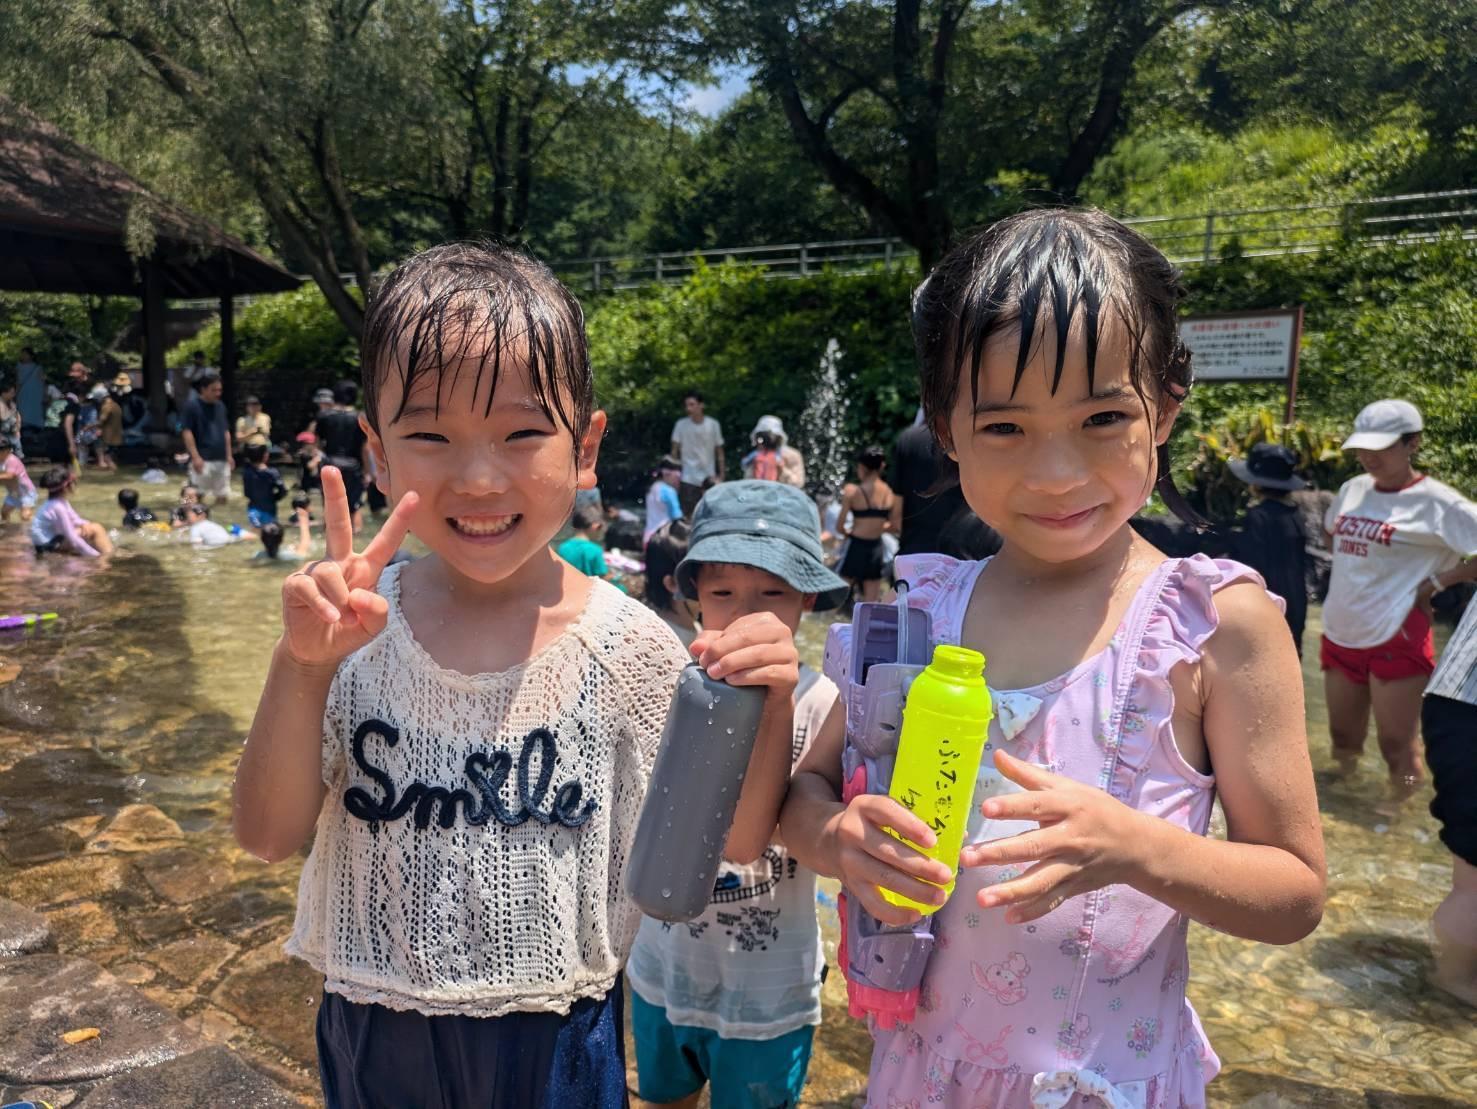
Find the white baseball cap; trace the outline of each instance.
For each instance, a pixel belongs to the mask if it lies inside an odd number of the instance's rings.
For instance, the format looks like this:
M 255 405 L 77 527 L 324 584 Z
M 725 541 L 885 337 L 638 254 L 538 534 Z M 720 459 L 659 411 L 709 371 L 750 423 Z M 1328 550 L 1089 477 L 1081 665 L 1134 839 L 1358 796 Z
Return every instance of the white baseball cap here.
M 1413 404 L 1403 400 L 1387 399 L 1374 402 L 1364 407 L 1356 417 L 1353 434 L 1341 444 L 1343 450 L 1383 450 L 1393 445 L 1405 434 L 1422 431 L 1423 427 L 1421 414 Z

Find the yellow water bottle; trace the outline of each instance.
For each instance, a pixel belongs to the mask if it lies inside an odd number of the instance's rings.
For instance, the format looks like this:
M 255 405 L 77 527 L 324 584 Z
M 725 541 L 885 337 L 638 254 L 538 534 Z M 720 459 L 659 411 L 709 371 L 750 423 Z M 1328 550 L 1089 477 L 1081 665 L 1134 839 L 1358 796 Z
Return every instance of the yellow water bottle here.
M 959 646 L 937 645 L 930 665 L 915 679 L 907 695 L 889 795 L 932 828 L 938 840 L 933 848 L 914 847 L 957 871 L 992 712 L 992 702 L 983 677 L 985 658 L 981 653 Z M 892 904 L 931 915 L 939 907 L 923 905 L 883 888 L 882 896 Z M 943 888 L 951 895 L 956 881 L 952 877 Z

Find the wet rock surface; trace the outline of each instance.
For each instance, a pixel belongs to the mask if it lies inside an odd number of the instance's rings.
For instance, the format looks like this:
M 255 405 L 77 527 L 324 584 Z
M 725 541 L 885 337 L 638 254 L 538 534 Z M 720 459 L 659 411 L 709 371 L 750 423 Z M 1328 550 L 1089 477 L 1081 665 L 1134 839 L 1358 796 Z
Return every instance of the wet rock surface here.
M 170 1013 L 88 960 L 62 955 L 37 954 L 0 962 L 0 1079 L 11 1083 L 50 1084 L 98 1078 L 174 1058 L 202 1047 L 203 1042 Z M 94 1027 L 100 1034 L 78 1043 L 67 1043 L 64 1033 Z
M 209 1106 L 213 1109 L 282 1109 L 299 1105 L 297 1099 L 246 1064 L 231 1051 L 223 1047 L 209 1047 L 192 1054 L 102 1080 L 79 1100 L 83 1109 L 135 1109 L 139 1106 Z
M 0 958 L 45 951 L 53 945 L 51 929 L 45 917 L 16 902 L 0 898 Z

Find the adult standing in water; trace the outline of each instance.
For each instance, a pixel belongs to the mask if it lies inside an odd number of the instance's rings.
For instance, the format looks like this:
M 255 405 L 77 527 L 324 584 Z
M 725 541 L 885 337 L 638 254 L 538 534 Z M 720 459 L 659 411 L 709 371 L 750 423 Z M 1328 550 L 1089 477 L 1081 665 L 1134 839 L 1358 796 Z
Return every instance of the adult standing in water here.
M 45 376 L 42 367 L 36 362 L 33 348 L 23 346 L 16 367 L 17 402 L 22 426 L 29 426 L 36 430 L 44 426 L 45 419 Z
M 343 478 L 354 533 L 361 531 L 363 524 L 362 503 L 365 479 L 369 466 L 367 439 L 357 409 L 358 389 L 354 382 L 346 380 L 338 383 L 333 390 L 334 408 L 320 412 L 315 422 L 319 443 L 330 464 L 339 468 Z
M 852 519 L 846 552 L 838 573 L 860 591 L 861 601 L 877 601 L 880 596 L 882 578 L 886 575 L 888 562 L 883 545 L 884 533 L 897 534 L 903 503 L 883 479 L 886 456 L 881 445 L 871 445 L 859 452 L 856 461 L 857 484 L 848 484 L 842 492 L 841 519 L 849 513 Z
M 229 498 L 231 473 L 234 467 L 232 437 L 226 409 L 221 399 L 223 386 L 219 376 L 209 373 L 195 381 L 195 393 L 183 408 L 181 435 L 189 455 L 192 482 L 200 488 L 202 496 L 210 495 L 219 506 Z
M 685 416 L 677 421 L 672 431 L 671 454 L 681 461 L 682 472 L 679 496 L 684 516 L 689 518 L 706 489 L 723 480 L 725 464 L 721 426 L 716 419 L 706 416 L 703 394 L 693 388 L 684 395 Z
M 806 481 L 805 459 L 800 451 L 788 443 L 787 436 L 780 418 L 770 413 L 760 417 L 751 433 L 751 441 L 757 448 L 761 434 L 771 436 L 775 441 L 779 464 L 777 478 L 779 482 L 799 488 L 804 488 Z M 746 468 L 745 477 L 750 478 L 755 477 Z
M 1362 409 L 1343 448 L 1355 452 L 1365 473 L 1345 483 L 1324 519 L 1333 549 L 1330 589 L 1323 609 L 1324 632 L 1321 651 L 1333 754 L 1345 774 L 1353 771 L 1361 755 L 1372 709 L 1381 752 L 1396 791 L 1409 792 L 1424 776 L 1418 745 L 1422 693 L 1434 669 L 1431 597 L 1448 587 L 1477 577 L 1477 506 L 1450 487 L 1414 468 L 1424 426 L 1419 410 L 1404 400 L 1379 400 Z

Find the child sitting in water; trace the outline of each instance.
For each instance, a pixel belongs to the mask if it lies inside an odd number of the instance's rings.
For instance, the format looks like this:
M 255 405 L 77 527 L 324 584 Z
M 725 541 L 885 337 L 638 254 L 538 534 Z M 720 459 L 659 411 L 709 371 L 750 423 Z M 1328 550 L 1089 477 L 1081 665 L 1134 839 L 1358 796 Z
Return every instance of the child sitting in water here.
M 187 483 L 181 487 L 179 495 L 179 505 L 186 506 L 200 503 L 200 488 L 191 483 Z
M 688 654 L 652 612 L 558 558 L 549 544 L 568 520 L 577 489 L 591 489 L 606 417 L 596 409 L 581 307 L 547 267 L 508 247 L 458 242 L 419 253 L 377 284 L 366 307 L 361 360 L 369 444 L 393 511 L 378 535 L 356 553 L 347 491 L 337 467 L 323 467 L 327 558 L 284 578 L 283 629 L 234 784 L 234 833 L 248 851 L 269 861 L 290 858 L 312 837 L 288 949 L 325 975 L 316 1036 L 327 1107 L 427 1105 L 616 1109 L 627 1104 L 620 972 L 641 916 L 625 891 L 628 854 L 676 679 L 690 656 L 731 684 L 764 687 L 766 708 L 727 846 L 735 858 L 756 858 L 770 840 L 788 769 L 798 657 L 788 627 L 764 612 L 699 637 Z M 391 567 L 390 558 L 411 531 L 430 553 Z
M 762 1109 L 798 1105 L 806 1077 L 815 1027 L 821 1020 L 820 988 L 824 959 L 816 913 L 816 874 L 793 860 L 783 845 L 772 841 L 752 863 L 723 862 L 709 906 L 695 920 L 678 924 L 644 918 L 628 963 L 640 1098 L 648 1104 L 692 1104 L 705 1084 L 717 1109 Z M 695 509 L 688 552 L 674 573 L 683 594 L 698 601 L 706 635 L 724 631 L 740 619 L 769 613 L 794 634 L 806 611 L 835 608 L 849 596 L 849 585 L 824 566 L 817 509 L 803 491 L 769 479 L 726 482 L 708 490 Z M 791 760 L 800 759 L 837 699 L 834 683 L 802 664 L 795 689 Z
M 112 541 L 103 525 L 83 519 L 68 501 L 77 479 L 69 468 L 53 467 L 43 475 L 42 484 L 48 495 L 47 500 L 31 521 L 30 536 L 37 555 L 49 552 L 71 553 L 87 557 L 96 557 L 112 553 Z
M 171 526 L 186 529 L 192 546 L 209 549 L 228 545 L 251 533 L 235 528 L 230 530 L 209 519 L 209 508 L 203 504 L 191 503 L 180 507 L 184 510 Z
M 6 437 L 0 434 L 0 485 L 4 491 L 3 505 L 0 505 L 0 520 L 9 521 L 13 512 L 19 510 L 21 522 L 30 522 L 37 500 L 36 489 L 21 458 L 15 454 L 13 443 Z
M 156 516 L 148 509 L 139 507 L 139 496 L 137 491 L 131 488 L 124 488 L 117 494 L 117 503 L 125 511 L 120 526 L 126 530 L 139 530 L 144 524 L 154 522 Z
M 309 535 L 306 521 L 300 518 L 297 522 L 297 540 L 291 547 L 283 547 L 284 533 L 283 527 L 274 521 L 270 521 L 262 526 L 258 532 L 263 548 L 252 555 L 252 561 L 301 561 L 308 556 L 311 541 Z

